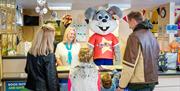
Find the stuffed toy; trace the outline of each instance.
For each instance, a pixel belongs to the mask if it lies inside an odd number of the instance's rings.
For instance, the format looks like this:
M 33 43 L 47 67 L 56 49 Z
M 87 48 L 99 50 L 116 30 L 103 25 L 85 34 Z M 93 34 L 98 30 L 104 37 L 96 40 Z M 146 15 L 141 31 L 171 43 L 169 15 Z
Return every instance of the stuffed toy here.
M 72 16 L 70 15 L 65 15 L 64 17 L 63 15 L 62 21 L 65 27 L 67 28 L 72 22 Z
M 120 60 L 120 49 L 118 40 L 112 32 L 118 27 L 118 25 L 115 18 L 116 17 L 118 16 L 120 19 L 122 16 L 122 12 L 118 7 L 114 6 L 113 6 L 106 10 L 97 10 L 94 8 L 88 8 L 85 12 L 86 21 L 90 28 L 94 33 L 89 39 L 88 44 L 91 50 L 91 54 L 92 52 L 93 54 L 94 63 L 99 66 L 102 65 L 113 65 L 113 60 L 115 54 L 115 59 L 116 61 Z

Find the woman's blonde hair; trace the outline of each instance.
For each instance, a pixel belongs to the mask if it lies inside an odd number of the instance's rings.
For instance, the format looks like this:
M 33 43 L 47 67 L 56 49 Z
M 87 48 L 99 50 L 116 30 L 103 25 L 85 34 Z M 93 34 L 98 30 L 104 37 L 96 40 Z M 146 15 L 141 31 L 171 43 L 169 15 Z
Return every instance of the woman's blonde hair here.
M 76 32 L 75 28 L 68 26 L 70 27 L 66 27 L 68 28 L 66 29 L 64 34 L 63 41 L 65 44 L 68 40 L 68 35 L 70 31 L 74 31 L 76 34 Z M 75 33 L 75 37 L 73 41 L 72 42 L 72 43 L 76 43 L 76 35 Z
M 91 51 L 87 48 L 81 48 L 79 52 L 79 61 L 82 62 L 89 63 L 92 57 L 92 56 L 89 52 Z
M 32 45 L 29 51 L 29 53 L 35 56 L 46 55 L 50 54 L 48 53 L 53 53 L 54 47 L 53 43 L 54 41 L 55 32 L 55 28 L 52 24 L 48 23 L 49 24 L 44 24 L 39 30 L 36 34 L 33 40 Z

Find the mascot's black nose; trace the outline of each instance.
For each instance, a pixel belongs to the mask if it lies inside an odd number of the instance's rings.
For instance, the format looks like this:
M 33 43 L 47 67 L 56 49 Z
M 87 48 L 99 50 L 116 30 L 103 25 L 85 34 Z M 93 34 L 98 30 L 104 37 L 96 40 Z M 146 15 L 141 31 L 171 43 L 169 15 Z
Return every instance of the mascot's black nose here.
M 102 19 L 102 22 L 107 22 L 107 20 L 106 19 Z

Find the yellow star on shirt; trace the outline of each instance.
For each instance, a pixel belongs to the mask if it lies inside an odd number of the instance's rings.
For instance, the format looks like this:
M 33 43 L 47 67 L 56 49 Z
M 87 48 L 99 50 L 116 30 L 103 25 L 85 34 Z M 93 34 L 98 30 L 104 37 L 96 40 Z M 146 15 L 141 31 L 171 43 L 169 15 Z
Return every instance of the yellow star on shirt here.
M 107 51 L 112 51 L 111 46 L 110 46 L 112 42 L 113 41 L 109 41 L 104 38 L 103 38 L 101 42 L 102 45 L 103 43 L 103 46 L 101 50 L 102 52 L 102 54 L 106 52 Z

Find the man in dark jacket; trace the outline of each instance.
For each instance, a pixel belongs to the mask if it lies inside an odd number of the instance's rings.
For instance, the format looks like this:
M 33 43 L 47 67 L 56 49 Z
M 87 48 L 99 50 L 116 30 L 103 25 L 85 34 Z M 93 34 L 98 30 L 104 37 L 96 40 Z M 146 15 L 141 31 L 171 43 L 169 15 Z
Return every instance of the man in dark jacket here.
M 131 33 L 128 39 L 126 48 L 123 60 L 124 59 L 122 63 L 123 67 L 121 75 L 120 82 L 119 86 L 118 91 L 123 91 L 123 89 L 127 87 L 131 91 L 153 91 L 154 88 L 157 83 L 158 85 L 158 67 L 157 63 L 159 52 L 159 47 L 158 43 L 156 39 L 153 35 L 150 30 L 153 27 L 149 20 L 144 20 L 143 22 L 143 17 L 141 13 L 139 12 L 132 12 L 128 14 L 128 23 L 130 28 L 133 29 L 133 33 Z

